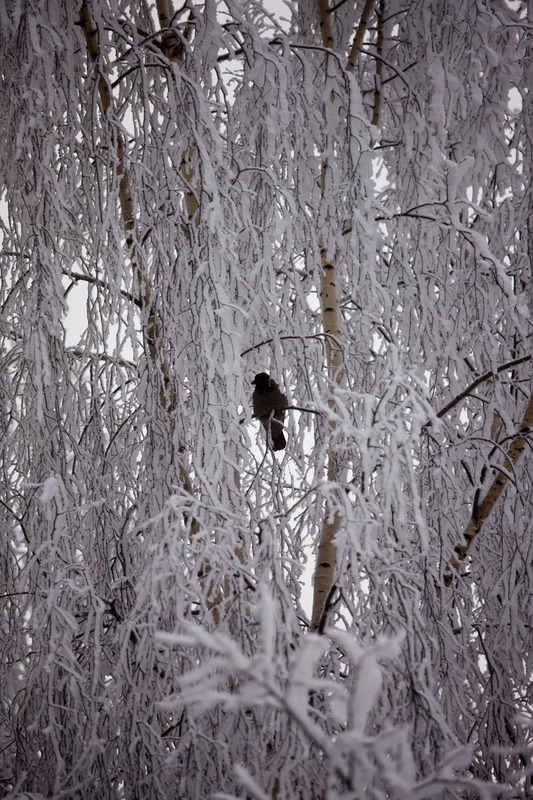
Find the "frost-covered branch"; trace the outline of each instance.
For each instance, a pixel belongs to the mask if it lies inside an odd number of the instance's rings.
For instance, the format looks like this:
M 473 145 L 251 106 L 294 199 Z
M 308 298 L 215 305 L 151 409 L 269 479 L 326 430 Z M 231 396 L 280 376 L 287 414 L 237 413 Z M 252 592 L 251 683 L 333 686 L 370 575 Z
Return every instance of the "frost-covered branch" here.
M 444 576 L 445 584 L 449 585 L 452 578 L 452 570 L 457 571 L 469 553 L 473 544 L 483 525 L 488 519 L 509 481 L 516 473 L 516 467 L 528 443 L 528 435 L 533 427 L 533 393 L 529 399 L 519 430 L 514 436 L 502 465 L 495 468 L 496 474 L 484 497 L 474 503 L 472 515 L 463 533 L 462 541 L 455 548 L 455 553 L 451 556 L 448 568 Z

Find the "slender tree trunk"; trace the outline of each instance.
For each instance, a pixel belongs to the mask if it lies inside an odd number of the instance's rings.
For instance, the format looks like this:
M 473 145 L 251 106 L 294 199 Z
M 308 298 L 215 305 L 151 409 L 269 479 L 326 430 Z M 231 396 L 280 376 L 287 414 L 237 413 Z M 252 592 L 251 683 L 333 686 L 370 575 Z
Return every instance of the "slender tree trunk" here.
M 335 388 L 342 384 L 343 370 L 342 350 L 340 344 L 340 318 L 337 289 L 337 253 L 329 253 L 325 242 L 321 247 L 320 295 L 323 330 L 325 335 L 326 364 L 328 375 L 328 404 L 330 411 L 327 426 L 328 447 L 327 458 L 327 480 L 330 485 L 338 478 L 338 465 L 334 436 L 336 428 L 335 415 Z M 334 540 L 340 528 L 341 518 L 329 499 L 326 499 L 320 538 L 318 544 L 313 590 L 313 605 L 311 619 L 311 631 L 322 631 L 325 624 L 328 605 L 334 586 L 336 563 L 336 548 Z M 318 0 L 317 10 L 323 46 L 328 49 L 333 49 L 334 45 L 327 0 Z M 327 239 L 327 230 L 332 221 L 329 217 L 327 198 L 331 176 L 331 167 L 326 156 L 322 162 L 321 185 L 321 192 L 325 213 L 324 225 Z M 325 55 L 325 74 L 326 91 L 328 86 L 329 56 Z M 335 142 L 325 141 L 325 152 L 334 153 Z M 324 117 L 329 111 L 324 108 Z
M 341 385 L 343 373 L 343 360 L 340 342 L 341 331 L 336 279 L 336 270 L 334 264 L 327 261 L 326 254 L 323 254 L 320 297 L 325 338 L 326 361 L 328 370 L 329 390 L 328 404 L 331 412 L 328 422 L 327 480 L 330 485 L 338 479 L 338 462 L 334 437 L 336 428 L 335 415 L 335 388 Z M 340 528 L 341 517 L 330 500 L 326 500 L 320 538 L 318 545 L 314 582 L 313 605 L 311 621 L 311 630 L 322 632 L 328 607 L 328 601 L 331 597 L 334 586 L 336 562 L 336 548 L 334 539 Z
M 328 426 L 327 481 L 331 485 L 340 478 L 337 454 L 335 410 L 335 390 L 343 384 L 343 357 L 341 343 L 342 336 L 338 292 L 338 253 L 329 254 L 326 244 L 321 249 L 320 295 L 323 330 L 326 335 L 326 362 L 328 374 L 328 404 L 330 411 Z M 317 558 L 314 578 L 313 605 L 311 619 L 311 630 L 322 631 L 326 623 L 328 607 L 334 591 L 337 554 L 335 539 L 343 520 L 333 501 L 326 499 L 323 520 L 317 551 Z M 363 39 L 373 7 L 373 0 L 366 0 L 355 32 L 346 67 L 346 72 L 353 72 L 359 56 Z M 333 50 L 334 44 L 328 0 L 318 0 L 317 13 L 324 48 Z M 322 199 L 326 208 L 332 167 L 325 158 L 322 163 L 321 186 Z M 325 228 L 339 224 L 339 220 L 331 220 L 327 211 L 324 223 Z M 374 97 L 374 116 L 377 122 L 379 115 L 379 95 Z M 335 152 L 336 142 L 328 142 L 325 147 L 331 155 Z M 327 54 L 325 60 L 325 81 L 327 87 L 329 63 Z M 376 72 L 376 87 L 381 75 L 381 70 Z M 378 46 L 382 50 L 382 27 Z M 384 10 L 381 4 L 380 13 Z M 328 112 L 324 109 L 325 117 Z

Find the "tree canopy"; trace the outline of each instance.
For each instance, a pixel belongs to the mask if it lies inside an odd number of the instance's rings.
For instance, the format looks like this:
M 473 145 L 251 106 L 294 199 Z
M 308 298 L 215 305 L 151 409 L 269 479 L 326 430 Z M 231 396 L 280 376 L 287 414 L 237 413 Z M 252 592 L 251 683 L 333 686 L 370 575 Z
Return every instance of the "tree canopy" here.
M 7 797 L 92 800 L 210 798 L 337 800 L 532 797 L 532 630 L 533 464 L 532 454 L 533 62 L 531 9 L 521 0 L 381 0 L 284 2 L 189 0 L 175 9 L 171 2 L 12 0 L 0 5 L 1 147 L 0 243 L 1 567 L 0 783 Z M 284 422 L 287 448 L 276 453 L 251 409 L 252 380 L 259 371 L 271 374 L 289 400 Z

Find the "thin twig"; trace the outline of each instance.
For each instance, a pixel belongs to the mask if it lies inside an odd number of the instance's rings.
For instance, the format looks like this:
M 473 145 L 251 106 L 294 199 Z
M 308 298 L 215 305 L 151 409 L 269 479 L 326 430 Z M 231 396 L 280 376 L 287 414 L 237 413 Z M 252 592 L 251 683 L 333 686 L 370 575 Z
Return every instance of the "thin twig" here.
M 303 407 L 300 407 L 292 405 L 288 405 L 276 410 L 278 411 L 285 410 L 294 410 L 306 413 L 309 413 L 321 416 L 322 412 L 316 410 Z M 244 424 L 246 421 L 246 417 L 244 417 L 239 420 L 239 424 Z M 252 414 L 251 419 L 257 419 L 256 415 Z
M 302 335 L 285 335 L 274 338 L 274 337 L 263 341 L 241 352 L 241 357 L 243 357 L 252 351 L 277 340 L 303 339 L 303 340 L 307 339 L 328 338 L 332 339 L 335 344 L 340 347 L 339 343 L 335 337 L 328 333 L 316 333 L 318 334 Z
M 75 283 L 79 281 L 83 281 L 107 290 L 111 291 L 110 285 L 105 281 L 96 277 L 66 270 L 62 270 L 62 274 L 71 279 Z M 133 294 L 125 290 L 120 290 L 120 295 L 129 301 L 134 303 L 139 306 L 139 301 Z M 69 292 L 69 289 L 65 290 Z

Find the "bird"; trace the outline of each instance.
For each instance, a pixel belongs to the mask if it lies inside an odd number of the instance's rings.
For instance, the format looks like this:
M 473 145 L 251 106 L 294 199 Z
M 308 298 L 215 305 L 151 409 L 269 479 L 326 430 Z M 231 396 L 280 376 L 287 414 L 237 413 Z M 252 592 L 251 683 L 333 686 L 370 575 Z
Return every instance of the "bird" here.
M 285 416 L 285 410 L 288 405 L 287 396 L 280 391 L 279 386 L 267 373 L 261 372 L 256 375 L 252 383 L 255 387 L 252 399 L 254 416 L 258 418 L 272 440 L 272 447 L 274 451 L 283 450 L 286 446 L 286 440 L 283 430 L 283 423 Z

